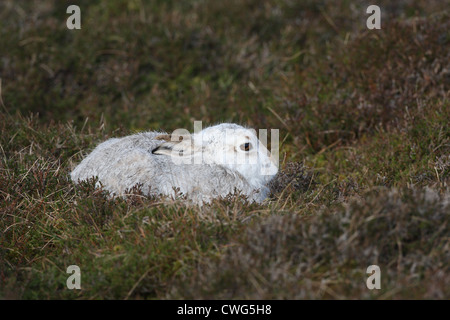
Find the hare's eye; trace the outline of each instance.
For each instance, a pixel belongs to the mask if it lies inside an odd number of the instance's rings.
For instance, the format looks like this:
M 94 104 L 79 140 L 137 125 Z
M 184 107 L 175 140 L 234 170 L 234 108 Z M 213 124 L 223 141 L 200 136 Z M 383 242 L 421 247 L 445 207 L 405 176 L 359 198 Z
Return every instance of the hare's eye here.
M 251 150 L 252 146 L 251 147 L 251 143 L 245 143 L 240 146 L 241 150 L 246 151 L 247 151 Z

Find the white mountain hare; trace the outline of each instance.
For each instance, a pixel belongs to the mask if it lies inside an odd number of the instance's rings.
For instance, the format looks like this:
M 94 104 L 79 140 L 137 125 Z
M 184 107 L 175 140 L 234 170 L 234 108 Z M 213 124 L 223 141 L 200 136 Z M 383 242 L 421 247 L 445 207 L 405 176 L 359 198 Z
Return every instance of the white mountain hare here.
M 278 166 L 262 143 L 258 139 L 253 129 L 248 129 L 236 124 L 224 123 L 209 127 L 191 135 L 186 130 L 181 136 L 175 132 L 171 135 L 159 132 L 146 132 L 120 138 L 112 138 L 100 144 L 71 172 L 71 179 L 76 183 L 96 176 L 103 187 L 115 195 L 124 195 L 125 191 L 140 183 L 143 194 L 175 196 L 180 193 L 196 204 L 208 203 L 213 199 L 239 192 L 252 201 L 260 203 L 267 197 L 268 191 L 267 183 L 278 173 Z

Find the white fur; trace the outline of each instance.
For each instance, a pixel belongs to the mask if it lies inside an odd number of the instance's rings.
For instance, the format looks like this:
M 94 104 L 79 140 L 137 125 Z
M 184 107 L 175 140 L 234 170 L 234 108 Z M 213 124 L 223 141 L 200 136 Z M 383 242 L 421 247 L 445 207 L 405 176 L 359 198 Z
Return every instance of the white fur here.
M 271 158 L 267 149 L 260 143 L 253 130 L 234 124 L 225 123 L 206 128 L 198 133 L 184 136 L 181 143 L 175 133 L 171 137 L 171 141 L 157 140 L 166 133 L 156 132 L 146 132 L 120 138 L 109 139 L 96 147 L 71 173 L 71 179 L 76 182 L 96 176 L 105 189 L 116 195 L 124 195 L 126 190 L 140 183 L 143 192 L 152 195 L 167 195 L 173 197 L 177 195 L 176 189 L 188 199 L 199 204 L 210 201 L 215 198 L 224 197 L 237 191 L 246 196 L 249 200 L 261 203 L 267 196 L 268 191 L 267 184 L 279 170 Z M 243 150 L 245 146 L 250 146 L 249 151 Z

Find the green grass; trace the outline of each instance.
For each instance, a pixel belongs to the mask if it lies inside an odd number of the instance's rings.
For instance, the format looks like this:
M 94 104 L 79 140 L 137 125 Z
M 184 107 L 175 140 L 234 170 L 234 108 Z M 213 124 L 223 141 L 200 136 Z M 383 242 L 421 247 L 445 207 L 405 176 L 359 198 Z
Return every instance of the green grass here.
M 447 1 L 380 1 L 383 29 L 370 31 L 365 28 L 365 10 L 370 3 L 343 1 L 151 1 L 76 1 L 82 12 L 82 29 L 71 31 L 66 28 L 66 7 L 73 2 L 47 1 L 2 1 L 0 11 L 0 299 L 220 299 L 449 299 L 450 130 L 449 15 Z M 104 191 L 95 189 L 93 180 L 76 187 L 69 179 L 70 170 L 102 140 L 146 130 L 186 128 L 192 132 L 194 120 L 202 120 L 205 125 L 229 120 L 262 129 L 280 129 L 281 173 L 271 185 L 271 200 L 262 205 L 250 204 L 237 197 L 220 200 L 202 208 L 187 207 L 181 202 L 146 197 L 137 188 L 129 199 L 110 199 Z M 366 289 L 366 267 L 375 263 L 381 267 L 382 290 Z M 66 285 L 68 265 L 80 266 L 82 290 L 68 290 Z

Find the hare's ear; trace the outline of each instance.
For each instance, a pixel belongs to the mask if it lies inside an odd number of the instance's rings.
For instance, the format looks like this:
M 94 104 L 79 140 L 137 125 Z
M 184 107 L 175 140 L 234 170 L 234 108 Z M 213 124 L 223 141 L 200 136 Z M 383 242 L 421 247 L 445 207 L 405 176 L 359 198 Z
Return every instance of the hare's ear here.
M 167 155 L 172 156 L 170 155 L 175 155 L 174 149 L 178 143 L 179 142 L 166 142 L 153 149 L 152 152 L 153 154 L 162 155 Z
M 171 140 L 171 135 L 167 134 L 161 134 L 163 135 L 159 135 L 154 138 L 156 140 L 172 141 Z
M 152 154 L 163 155 L 168 155 L 177 157 L 181 157 L 189 155 L 192 153 L 192 149 L 191 137 L 188 131 L 184 129 L 177 129 L 171 134 L 164 134 L 156 136 L 154 140 L 160 140 L 169 141 L 163 143 L 156 148 L 152 150 Z
M 187 139 L 180 142 L 176 141 L 172 141 L 163 143 L 151 151 L 153 154 L 160 155 L 168 155 L 174 157 L 187 157 L 192 156 L 195 151 L 190 139 Z
M 180 142 L 186 139 L 186 138 L 189 139 L 189 136 L 185 135 L 171 134 L 164 134 L 154 137 L 155 140 L 159 140 L 176 142 Z

